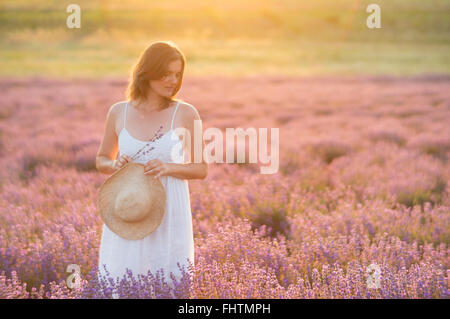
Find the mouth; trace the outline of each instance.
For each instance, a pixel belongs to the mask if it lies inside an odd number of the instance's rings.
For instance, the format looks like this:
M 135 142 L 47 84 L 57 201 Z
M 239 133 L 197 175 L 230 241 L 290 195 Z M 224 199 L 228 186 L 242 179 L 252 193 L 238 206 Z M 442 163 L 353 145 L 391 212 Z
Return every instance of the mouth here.
M 174 90 L 173 89 L 175 88 L 173 87 L 166 87 L 166 89 Z

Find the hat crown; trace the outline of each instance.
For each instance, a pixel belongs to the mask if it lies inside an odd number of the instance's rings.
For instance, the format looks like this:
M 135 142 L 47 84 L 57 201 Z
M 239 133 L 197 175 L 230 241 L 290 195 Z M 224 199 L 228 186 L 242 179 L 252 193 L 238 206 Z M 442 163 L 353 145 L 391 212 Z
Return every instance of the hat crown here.
M 124 221 L 129 222 L 138 222 L 146 217 L 149 211 L 149 207 L 151 207 L 151 201 L 147 193 L 137 185 L 127 185 L 127 187 L 122 187 L 118 193 L 115 201 L 114 212 L 116 216 Z
M 159 180 L 144 174 L 144 164 L 131 162 L 126 164 L 119 170 L 112 174 L 102 185 L 99 191 L 97 201 L 99 213 L 105 224 L 108 228 L 121 237 L 130 240 L 138 240 L 143 238 L 154 231 L 161 223 L 165 213 L 166 194 L 163 184 Z

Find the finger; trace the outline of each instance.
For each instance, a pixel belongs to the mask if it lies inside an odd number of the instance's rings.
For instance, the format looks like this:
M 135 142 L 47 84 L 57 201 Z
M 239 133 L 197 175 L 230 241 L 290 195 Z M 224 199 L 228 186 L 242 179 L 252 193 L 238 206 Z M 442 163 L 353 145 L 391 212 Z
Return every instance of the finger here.
M 160 170 L 159 170 L 157 174 L 153 177 L 158 178 L 160 178 L 158 177 L 164 176 L 166 175 L 166 171 L 162 169 Z
M 157 173 L 157 168 L 151 168 L 153 169 L 149 169 L 146 173 L 147 175 L 151 175 L 155 174 L 156 171 Z
M 159 171 L 159 169 L 158 168 L 154 168 L 152 169 L 151 169 L 144 174 L 149 175 L 154 175 L 158 173 Z
M 165 175 L 165 170 L 163 166 L 160 166 L 156 172 L 155 175 L 156 179 L 157 178 L 161 176 Z
M 153 159 L 149 161 L 145 164 L 147 165 L 150 165 L 155 163 L 155 159 Z
M 166 167 L 162 166 L 161 165 L 161 170 L 159 172 L 156 177 L 166 176 L 168 171 Z
M 159 166 L 155 163 L 147 163 L 144 169 L 146 171 L 147 171 L 154 168 L 158 167 Z

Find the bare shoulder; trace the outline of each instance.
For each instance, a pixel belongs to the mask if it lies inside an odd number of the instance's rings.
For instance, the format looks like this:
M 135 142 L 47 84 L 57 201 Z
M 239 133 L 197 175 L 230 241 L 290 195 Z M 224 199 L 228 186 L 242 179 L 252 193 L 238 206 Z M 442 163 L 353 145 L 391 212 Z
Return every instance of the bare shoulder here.
M 117 113 L 123 112 L 125 105 L 127 101 L 121 101 L 114 103 L 110 108 L 110 112 L 115 113 L 113 114 L 117 115 Z
M 123 112 L 126 102 L 127 101 L 120 101 L 111 105 L 108 111 L 107 120 L 112 122 L 112 124 L 114 127 L 117 136 L 117 132 L 118 128 L 117 129 L 118 120 Z
M 180 101 L 179 111 L 181 111 L 182 115 L 183 122 L 188 122 L 192 121 L 196 119 L 200 119 L 200 116 L 198 111 L 195 106 L 194 106 L 191 104 L 184 101 Z
M 126 101 L 120 101 L 115 103 L 110 106 L 107 113 L 107 117 L 114 120 L 117 119 L 117 115 L 122 111 L 126 103 Z

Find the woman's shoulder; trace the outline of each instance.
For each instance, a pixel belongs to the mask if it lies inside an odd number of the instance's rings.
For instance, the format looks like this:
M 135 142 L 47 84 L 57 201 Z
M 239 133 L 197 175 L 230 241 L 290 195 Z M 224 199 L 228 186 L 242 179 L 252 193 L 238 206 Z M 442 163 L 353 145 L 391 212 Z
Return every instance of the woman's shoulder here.
M 183 114 L 183 118 L 188 119 L 197 118 L 199 117 L 199 113 L 195 106 L 185 101 L 181 100 L 179 100 L 179 109 Z
M 119 101 L 115 103 L 114 103 L 111 105 L 110 106 L 107 113 L 107 119 L 108 123 L 110 121 L 115 123 L 119 117 L 119 112 L 122 112 L 125 105 L 127 101 Z
M 113 124 L 114 123 L 116 133 L 117 135 L 120 129 L 118 126 L 119 121 L 122 121 L 123 117 L 123 111 L 127 101 L 118 101 L 110 106 L 108 113 L 108 117 L 110 117 Z
M 117 115 L 117 113 L 118 113 L 123 111 L 125 106 L 127 102 L 126 100 L 122 101 L 119 101 L 115 103 L 110 106 L 110 110 L 109 111 L 114 114 Z

